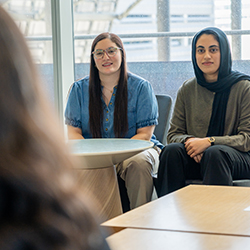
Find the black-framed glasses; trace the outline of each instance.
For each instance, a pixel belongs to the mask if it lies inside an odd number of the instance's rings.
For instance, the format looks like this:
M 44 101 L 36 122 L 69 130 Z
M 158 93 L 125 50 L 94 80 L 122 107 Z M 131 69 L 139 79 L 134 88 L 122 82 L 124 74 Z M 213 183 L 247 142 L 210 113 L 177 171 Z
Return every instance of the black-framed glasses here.
M 96 59 L 101 59 L 103 58 L 105 53 L 109 56 L 107 57 L 112 57 L 116 55 L 118 50 L 120 49 L 121 51 L 121 48 L 115 47 L 110 47 L 106 49 L 105 50 L 99 49 L 96 50 L 92 52 L 92 53 Z

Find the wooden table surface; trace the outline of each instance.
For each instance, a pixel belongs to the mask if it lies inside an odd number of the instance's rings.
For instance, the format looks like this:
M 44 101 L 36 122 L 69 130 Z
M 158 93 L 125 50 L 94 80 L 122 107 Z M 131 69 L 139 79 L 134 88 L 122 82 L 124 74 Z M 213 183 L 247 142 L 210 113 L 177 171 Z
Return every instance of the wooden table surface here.
M 212 186 L 198 185 L 190 185 L 170 194 L 153 201 L 110 220 L 103 223 L 102 226 L 110 228 L 116 231 L 126 228 L 131 228 L 157 230 L 188 232 L 216 234 L 243 236 L 250 236 L 250 188 L 245 187 Z
M 235 236 L 223 235 L 209 234 L 193 233 L 181 232 L 167 231 L 153 230 L 137 229 L 133 229 L 127 228 L 117 233 L 107 237 L 107 241 L 111 249 L 112 250 L 167 250 L 165 249 L 178 250 L 182 249 L 189 250 L 250 250 L 250 237 Z

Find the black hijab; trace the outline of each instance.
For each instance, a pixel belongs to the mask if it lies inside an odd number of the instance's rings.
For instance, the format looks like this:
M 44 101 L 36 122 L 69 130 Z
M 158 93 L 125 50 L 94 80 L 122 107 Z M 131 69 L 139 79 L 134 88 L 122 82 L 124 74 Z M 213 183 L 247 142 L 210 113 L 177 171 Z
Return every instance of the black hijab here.
M 226 34 L 218 28 L 213 27 L 209 27 L 202 30 L 197 33 L 194 37 L 192 41 L 192 61 L 196 78 L 199 85 L 206 88 L 211 91 L 216 93 L 214 99 L 211 117 L 209 127 L 207 132 L 207 136 L 220 136 L 224 135 L 225 119 L 227 104 L 231 88 L 234 84 L 242 80 L 250 80 L 250 76 L 244 74 L 236 71 L 232 71 L 232 64 L 231 53 L 228 40 Z M 220 65 L 219 69 L 218 78 L 216 82 L 206 82 L 205 78 L 203 73 L 198 66 L 196 60 L 196 46 L 197 40 L 204 34 L 209 34 L 213 35 L 219 44 L 220 52 Z

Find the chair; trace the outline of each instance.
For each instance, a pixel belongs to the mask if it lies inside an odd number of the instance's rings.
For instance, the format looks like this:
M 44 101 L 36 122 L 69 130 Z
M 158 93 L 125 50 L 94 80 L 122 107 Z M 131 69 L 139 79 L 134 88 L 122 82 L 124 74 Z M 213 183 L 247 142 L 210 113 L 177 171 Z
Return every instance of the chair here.
M 242 179 L 238 180 L 233 180 L 233 186 L 237 186 L 250 187 L 250 179 Z M 186 185 L 195 184 L 202 184 L 202 181 L 201 180 L 197 180 L 194 179 L 190 180 L 186 180 Z
M 239 186 L 250 187 L 250 179 L 242 179 L 240 180 L 234 180 L 233 182 L 233 186 Z
M 172 98 L 168 95 L 164 95 L 162 94 L 160 95 L 156 95 L 156 97 L 158 104 L 158 111 L 159 115 L 158 120 L 158 124 L 155 128 L 154 134 L 159 141 L 164 145 L 166 145 L 167 141 L 167 132 L 168 130 L 171 113 L 172 102 Z M 129 199 L 127 193 L 127 189 L 126 189 L 124 180 L 118 175 L 117 176 L 120 193 L 121 200 L 122 204 L 123 212 L 126 212 L 130 210 Z M 153 175 L 153 180 L 155 184 L 155 178 Z
M 155 129 L 154 133 L 157 139 L 164 145 L 168 144 L 167 143 L 167 135 L 169 124 L 171 113 L 172 102 L 172 98 L 168 95 L 164 95 L 160 94 L 162 95 L 156 95 L 157 100 L 158 104 L 158 109 L 159 113 L 158 124 Z

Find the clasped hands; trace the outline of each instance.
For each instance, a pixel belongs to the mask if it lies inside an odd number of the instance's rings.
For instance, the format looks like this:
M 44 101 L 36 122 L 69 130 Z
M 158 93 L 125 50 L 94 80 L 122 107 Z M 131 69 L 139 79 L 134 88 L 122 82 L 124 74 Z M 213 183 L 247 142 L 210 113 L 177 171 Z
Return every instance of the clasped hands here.
M 201 159 L 202 159 L 203 153 L 207 148 L 211 146 L 211 144 L 208 140 L 208 138 L 199 138 L 189 137 L 184 144 L 188 155 L 192 158 L 198 163 L 200 163 Z

